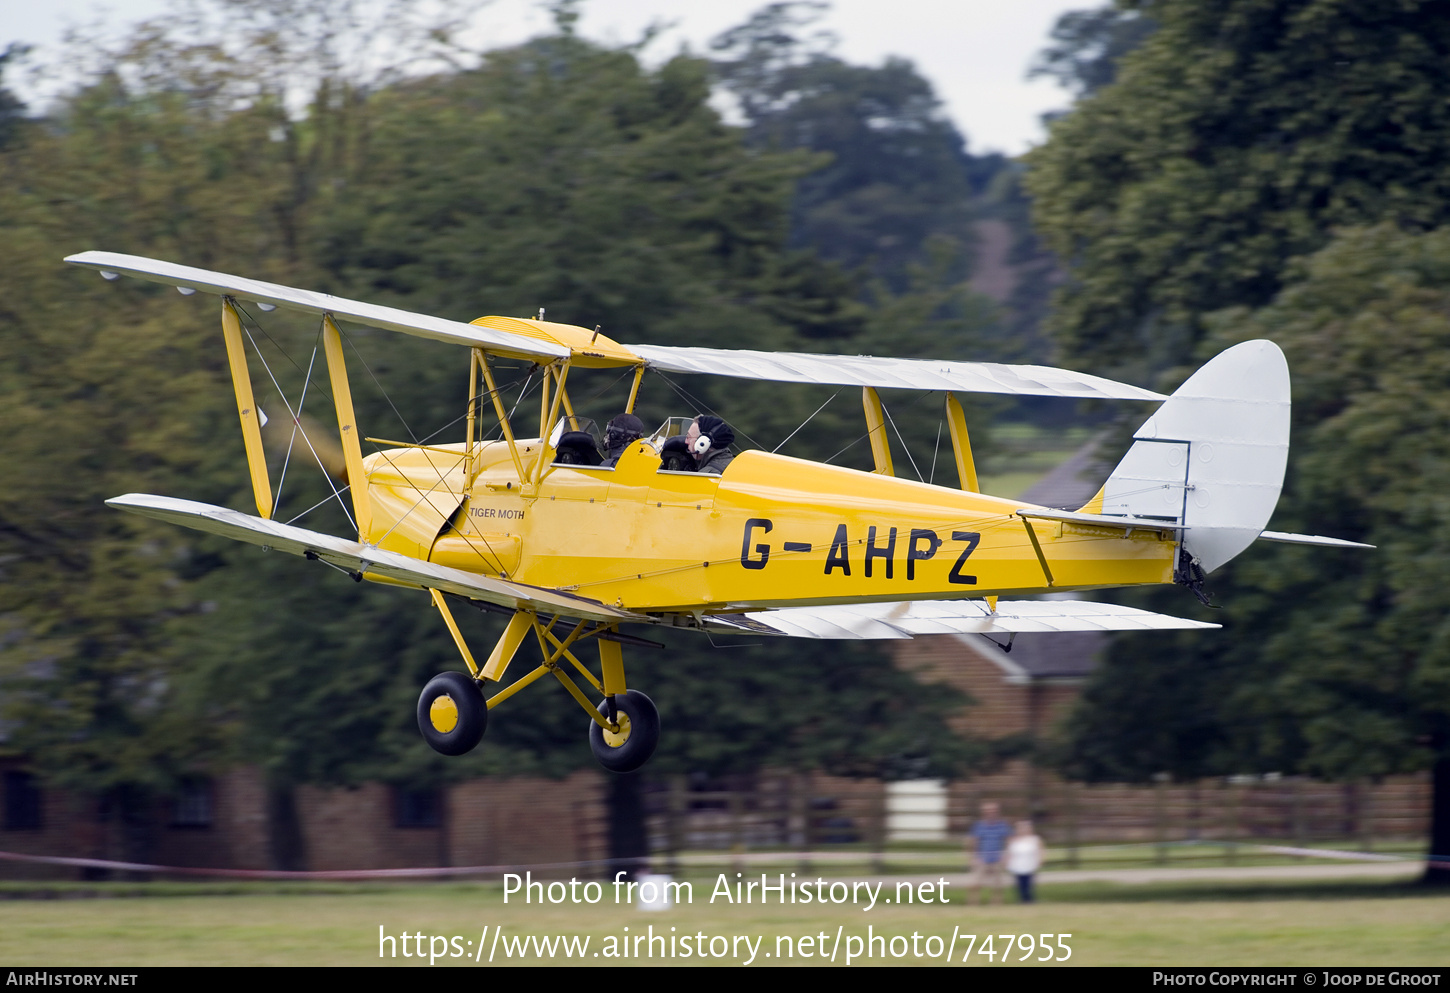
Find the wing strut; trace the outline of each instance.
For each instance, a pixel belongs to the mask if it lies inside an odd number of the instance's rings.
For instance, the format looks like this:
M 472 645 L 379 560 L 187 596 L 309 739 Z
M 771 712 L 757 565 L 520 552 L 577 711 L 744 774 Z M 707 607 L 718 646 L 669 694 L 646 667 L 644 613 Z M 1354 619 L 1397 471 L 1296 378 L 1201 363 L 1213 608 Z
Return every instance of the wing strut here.
M 443 618 L 471 674 L 476 680 L 479 676 L 479 669 L 455 621 L 443 595 L 436 589 L 429 589 L 433 602 Z
M 625 413 L 633 413 L 637 399 L 642 380 L 647 368 L 643 363 L 636 368 L 628 401 L 625 408 Z
M 946 411 L 960 483 L 961 489 L 968 492 L 980 492 L 978 479 L 973 457 L 969 435 L 962 406 L 953 393 L 949 392 L 946 395 Z
M 480 353 L 478 349 L 470 349 L 469 393 L 466 423 L 465 493 L 471 490 L 477 474 L 476 463 L 475 440 L 479 412 L 478 393 Z
M 261 518 L 271 519 L 274 507 L 260 431 L 260 423 L 252 390 L 240 322 L 231 298 L 223 297 L 222 325 L 232 380 L 238 408 L 249 471 L 257 507 Z
M 1039 540 L 1030 520 L 1025 515 L 1022 519 L 1028 537 L 1041 567 L 1048 587 L 1054 587 L 1054 579 L 1047 562 Z
M 508 414 L 505 410 L 485 353 L 478 351 L 478 357 L 481 371 L 490 395 L 521 486 L 526 478 L 510 423 Z
M 371 530 L 371 514 L 366 474 L 363 468 L 360 443 L 347 375 L 339 330 L 330 313 L 324 313 L 323 318 L 323 336 L 339 429 L 360 540 L 368 541 Z
M 552 461 L 551 431 L 558 417 L 561 404 L 566 395 L 565 386 L 570 365 L 567 359 L 544 367 L 540 414 L 540 451 L 532 467 L 531 487 L 536 489 L 542 481 L 546 468 Z M 550 386 L 552 378 L 555 388 L 551 396 Z
M 886 428 L 884 410 L 877 391 L 873 387 L 867 386 L 863 388 L 863 404 L 876 473 L 888 476 L 894 476 L 894 470 Z

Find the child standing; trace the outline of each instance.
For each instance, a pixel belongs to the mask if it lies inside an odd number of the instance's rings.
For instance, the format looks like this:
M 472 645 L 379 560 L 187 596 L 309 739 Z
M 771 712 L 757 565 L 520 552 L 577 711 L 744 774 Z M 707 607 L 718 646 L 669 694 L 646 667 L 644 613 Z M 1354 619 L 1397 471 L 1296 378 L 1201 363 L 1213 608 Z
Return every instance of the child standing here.
M 1033 902 L 1033 877 L 1043 862 L 1043 841 L 1035 834 L 1031 820 L 1017 821 L 1015 833 L 1008 843 L 1007 854 L 1007 868 L 1016 878 L 1020 900 L 1024 903 Z

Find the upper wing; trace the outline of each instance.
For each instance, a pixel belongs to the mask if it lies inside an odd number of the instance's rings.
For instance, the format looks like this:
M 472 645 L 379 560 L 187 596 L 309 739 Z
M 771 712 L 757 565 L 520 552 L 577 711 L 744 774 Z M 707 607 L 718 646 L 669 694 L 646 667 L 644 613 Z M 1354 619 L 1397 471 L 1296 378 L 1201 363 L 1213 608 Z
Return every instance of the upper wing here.
M 764 634 L 820 639 L 908 639 L 918 635 L 960 633 L 1036 633 L 1082 631 L 1115 631 L 1217 628 L 1222 625 L 1183 619 L 1118 605 L 1072 600 L 998 601 L 995 612 L 982 600 L 912 601 L 797 607 L 732 615 L 708 615 L 707 626 Z
M 491 578 L 440 565 L 344 539 L 202 503 L 148 494 L 130 494 L 105 501 L 108 505 L 145 516 L 288 553 L 322 560 L 357 575 L 371 574 L 408 585 L 434 589 L 506 607 L 611 622 L 652 620 L 646 617 L 567 593 Z
M 1023 395 L 1163 401 L 1166 395 L 1082 373 L 1042 366 L 816 354 L 628 344 L 626 348 L 649 361 L 651 367 L 666 371 L 773 381 L 920 390 L 948 390 Z
M 1041 366 L 646 345 L 620 345 L 598 333 L 567 325 L 492 317 L 468 324 L 253 279 L 126 254 L 90 251 L 67 257 L 69 263 L 101 271 L 103 275 L 123 274 L 192 291 L 212 293 L 344 320 L 449 343 L 478 347 L 500 356 L 548 361 L 573 355 L 574 364 L 594 366 L 634 365 L 644 360 L 658 370 L 799 383 L 1067 397 L 1162 401 L 1165 395 L 1091 375 Z
M 543 338 L 449 320 L 222 273 L 146 258 L 109 252 L 91 251 L 67 257 L 66 262 L 112 274 L 122 274 L 187 289 L 251 300 L 263 304 L 321 315 L 327 313 L 355 323 L 450 343 L 484 348 L 493 354 L 521 358 L 550 360 L 570 356 L 571 348 Z

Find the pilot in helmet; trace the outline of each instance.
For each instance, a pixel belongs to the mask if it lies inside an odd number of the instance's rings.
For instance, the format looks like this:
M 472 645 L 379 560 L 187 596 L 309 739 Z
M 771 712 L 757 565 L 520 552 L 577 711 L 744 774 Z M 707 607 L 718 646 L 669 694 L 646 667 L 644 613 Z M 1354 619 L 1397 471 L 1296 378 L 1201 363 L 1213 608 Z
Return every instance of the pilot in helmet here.
M 696 472 L 719 475 L 734 458 L 728 450 L 735 437 L 731 428 L 719 417 L 712 415 L 700 415 L 691 424 L 686 434 L 686 445 L 697 463 Z

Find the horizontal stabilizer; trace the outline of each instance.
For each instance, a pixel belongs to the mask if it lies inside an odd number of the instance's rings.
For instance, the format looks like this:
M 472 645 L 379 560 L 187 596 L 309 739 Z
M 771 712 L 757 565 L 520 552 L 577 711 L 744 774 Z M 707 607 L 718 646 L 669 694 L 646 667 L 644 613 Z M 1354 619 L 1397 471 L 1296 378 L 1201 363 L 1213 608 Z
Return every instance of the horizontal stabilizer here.
M 130 494 L 106 500 L 107 506 L 290 554 L 317 558 L 350 573 L 376 576 L 417 587 L 438 590 L 501 606 L 607 622 L 651 620 L 641 616 L 574 595 L 487 577 L 440 565 L 344 539 L 202 503 L 148 494 Z
M 1042 366 L 802 353 L 796 353 L 630 344 L 624 347 L 649 361 L 651 368 L 669 372 L 715 375 L 769 381 L 932 391 L 936 390 L 1041 396 L 1159 401 L 1167 399 L 1162 394 L 1083 373 Z
M 1322 536 L 1267 531 L 1263 531 L 1259 536 L 1260 540 L 1289 543 L 1336 547 L 1374 549 L 1375 545 Z
M 918 635 L 986 633 L 1042 633 L 1084 631 L 1121 631 L 1218 628 L 1222 625 L 1178 618 L 1119 605 L 1073 600 L 998 601 L 995 612 L 982 600 L 915 601 L 796 607 L 729 615 L 707 615 L 707 627 L 719 630 L 819 639 L 908 639 Z
M 1101 515 L 1037 508 L 1024 508 L 1016 511 L 1018 516 L 1025 518 L 1134 530 L 1159 530 L 1180 531 L 1187 530 L 1189 526 L 1171 519 L 1167 520 L 1145 517 Z
M 568 356 L 571 349 L 540 338 L 414 313 L 395 308 L 351 300 L 322 293 L 141 257 L 110 252 L 90 251 L 67 257 L 64 261 L 110 274 L 127 275 L 192 291 L 199 291 L 317 315 L 332 314 L 336 318 L 363 325 L 449 343 L 483 348 L 495 355 L 551 360 Z

